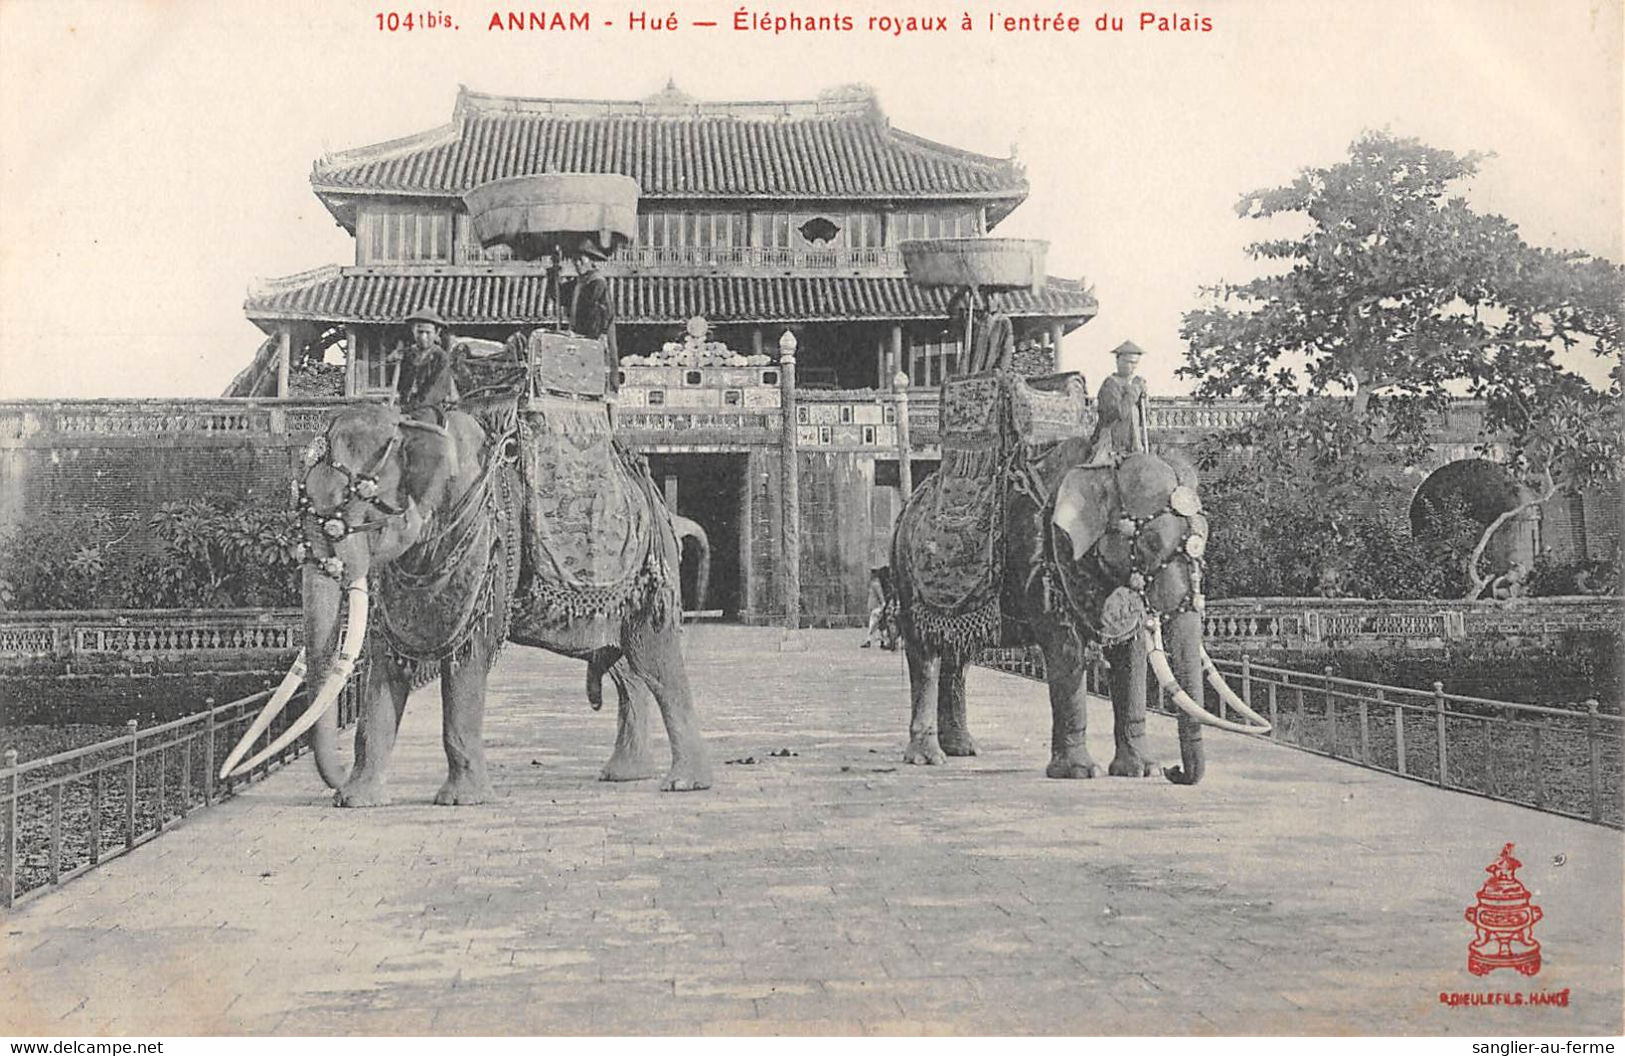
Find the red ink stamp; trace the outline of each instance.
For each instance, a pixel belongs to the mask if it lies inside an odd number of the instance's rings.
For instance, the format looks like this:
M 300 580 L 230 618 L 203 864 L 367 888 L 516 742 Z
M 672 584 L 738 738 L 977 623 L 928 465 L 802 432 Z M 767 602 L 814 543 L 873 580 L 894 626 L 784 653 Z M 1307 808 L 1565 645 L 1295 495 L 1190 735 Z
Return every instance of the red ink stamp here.
M 1498 859 L 1485 869 L 1491 875 L 1478 892 L 1476 904 L 1465 909 L 1465 917 L 1476 929 L 1476 937 L 1468 946 L 1467 968 L 1473 975 L 1481 976 L 1499 968 L 1511 968 L 1526 976 L 1537 975 L 1541 966 L 1540 944 L 1532 937 L 1532 928 L 1543 916 L 1541 909 L 1530 903 L 1530 893 L 1515 875 L 1522 863 L 1512 856 L 1514 844 L 1506 843 Z

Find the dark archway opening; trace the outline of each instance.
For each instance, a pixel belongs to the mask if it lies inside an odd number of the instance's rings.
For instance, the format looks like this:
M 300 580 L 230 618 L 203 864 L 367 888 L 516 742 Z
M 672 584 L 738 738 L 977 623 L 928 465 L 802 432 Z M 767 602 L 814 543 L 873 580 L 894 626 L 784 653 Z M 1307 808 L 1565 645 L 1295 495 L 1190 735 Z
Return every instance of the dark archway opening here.
M 647 458 L 653 478 L 675 512 L 699 524 L 707 535 L 711 557 L 707 598 L 698 598 L 697 581 L 699 562 L 696 548 L 685 544 L 681 573 L 684 608 L 691 611 L 719 612 L 724 620 L 738 620 L 746 586 L 740 560 L 741 503 L 749 456 L 729 453 L 709 454 L 649 454 Z

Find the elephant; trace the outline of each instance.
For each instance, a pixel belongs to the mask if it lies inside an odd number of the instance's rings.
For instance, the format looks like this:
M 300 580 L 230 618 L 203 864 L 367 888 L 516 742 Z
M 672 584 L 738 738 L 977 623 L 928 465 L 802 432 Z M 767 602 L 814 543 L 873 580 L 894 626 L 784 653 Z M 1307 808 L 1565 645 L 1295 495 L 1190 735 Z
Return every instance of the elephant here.
M 603 780 L 628 780 L 654 775 L 641 705 L 652 696 L 663 717 L 673 757 L 661 788 L 682 791 L 708 788 L 713 779 L 680 648 L 680 607 L 674 596 L 677 544 L 663 501 L 633 461 L 615 480 L 589 479 L 585 490 L 625 494 L 634 520 L 649 526 L 645 571 L 656 571 L 639 603 L 597 610 L 547 579 L 533 554 L 539 526 L 537 505 L 550 497 L 511 464 L 522 453 L 513 433 L 493 435 L 473 416 L 456 408 L 442 412 L 443 424 L 418 420 L 387 405 L 344 409 L 305 454 L 305 475 L 298 485 L 305 550 L 302 584 L 305 650 L 220 770 L 222 775 L 245 771 L 310 730 L 317 767 L 341 807 L 387 804 L 386 773 L 409 690 L 439 676 L 448 777 L 435 795 L 436 804 L 459 805 L 487 802 L 493 795 L 482 740 L 487 674 L 505 640 L 536 646 L 606 667 L 624 656 L 625 677 L 648 692 L 631 694 Z M 346 773 L 337 759 L 334 705 L 368 640 L 371 644 L 357 723 L 353 771 Z M 240 765 L 238 761 L 308 677 L 315 689 L 307 710 L 262 751 Z M 369 606 L 375 592 L 380 619 L 368 625 Z M 345 632 L 339 633 L 341 601 L 346 602 Z M 515 424 L 524 439 L 524 415 Z
M 1200 573 L 1207 532 L 1192 469 L 1142 451 L 1093 467 L 1087 440 L 1072 437 L 1045 448 L 1019 448 L 1003 468 L 988 475 L 1004 517 L 977 537 L 986 561 L 982 609 L 943 615 L 923 596 L 932 593 L 927 577 L 941 576 L 943 553 L 955 553 L 953 535 L 933 526 L 933 502 L 956 482 L 930 477 L 911 496 L 894 529 L 892 565 L 897 578 L 900 622 L 910 674 L 911 712 L 906 763 L 927 766 L 978 753 L 966 721 L 965 666 L 984 645 L 1037 645 L 1043 653 L 1052 715 L 1052 746 L 1046 775 L 1053 778 L 1094 778 L 1103 773 L 1086 748 L 1085 646 L 1099 642 L 1110 662 L 1115 754 L 1105 772 L 1115 776 L 1150 776 L 1156 769 L 1144 746 L 1147 663 L 1179 710 L 1180 764 L 1163 771 L 1176 784 L 1196 784 L 1204 774 L 1202 724 L 1253 733 L 1267 732 L 1269 725 L 1225 688 L 1202 647 Z M 1200 706 L 1204 671 L 1224 700 L 1252 723 L 1246 726 L 1211 714 Z
M 671 521 L 680 545 L 691 543 L 696 551 L 697 563 L 693 610 L 705 610 L 708 593 L 711 556 L 710 544 L 707 532 L 697 521 L 672 512 Z

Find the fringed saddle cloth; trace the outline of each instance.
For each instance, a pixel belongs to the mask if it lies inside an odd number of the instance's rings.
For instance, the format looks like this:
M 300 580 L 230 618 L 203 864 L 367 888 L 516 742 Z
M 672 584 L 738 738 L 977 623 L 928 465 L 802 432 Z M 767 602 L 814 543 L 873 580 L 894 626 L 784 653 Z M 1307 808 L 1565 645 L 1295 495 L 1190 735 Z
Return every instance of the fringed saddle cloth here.
M 1086 432 L 1088 412 L 1082 381 L 1075 375 L 1056 375 L 1028 382 L 1005 371 L 946 380 L 941 391 L 941 469 L 917 489 L 902 512 L 897 537 L 910 540 L 907 557 L 913 589 L 905 616 L 922 639 L 947 655 L 964 657 L 999 642 L 1003 622 L 1000 602 L 1006 495 L 1010 468 L 1026 444 L 1047 442 Z
M 439 674 L 441 662 L 450 661 L 454 666 L 467 657 L 474 636 L 488 634 L 499 650 L 507 635 L 510 606 L 518 580 L 520 493 L 516 474 L 490 446 L 480 478 L 452 508 L 429 523 L 424 541 L 381 570 L 377 579 L 378 616 L 371 626 L 379 633 L 379 642 L 411 676 L 413 686 L 425 684 Z
M 634 613 L 677 610 L 677 576 L 660 541 L 659 500 L 642 462 L 614 442 L 605 403 L 562 396 L 534 395 L 518 416 L 519 468 L 524 496 L 523 550 L 528 585 L 517 600 L 513 638 L 534 641 L 548 639 L 548 630 L 569 626 L 573 641 L 618 642 L 623 618 Z

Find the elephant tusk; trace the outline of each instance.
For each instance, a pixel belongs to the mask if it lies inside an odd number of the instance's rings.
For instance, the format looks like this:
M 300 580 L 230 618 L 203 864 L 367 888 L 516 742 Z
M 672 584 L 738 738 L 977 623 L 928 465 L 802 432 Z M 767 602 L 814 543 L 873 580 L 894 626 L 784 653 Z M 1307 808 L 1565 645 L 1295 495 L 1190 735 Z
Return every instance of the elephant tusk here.
M 1204 647 L 1201 652 L 1202 663 L 1209 682 L 1226 706 L 1262 727 L 1259 733 L 1271 729 L 1268 719 L 1253 710 L 1228 686 Z
M 277 738 L 249 760 L 241 764 L 230 776 L 246 772 L 290 745 L 306 732 L 335 702 L 347 683 L 357 661 L 366 636 L 369 599 L 366 584 L 347 587 L 348 609 L 344 638 L 338 655 L 327 672 L 309 707 Z
M 306 654 L 302 648 L 288 671 L 266 705 L 256 717 L 228 755 L 220 768 L 218 776 L 222 779 L 226 778 L 253 743 L 269 726 L 276 716 L 281 713 L 305 679 L 306 673 Z
M 1203 724 L 1230 731 L 1249 734 L 1261 734 L 1271 729 L 1267 723 L 1261 727 L 1241 724 L 1222 719 L 1208 712 L 1193 700 L 1175 678 L 1164 647 L 1160 625 L 1153 620 L 1152 628 L 1142 632 L 1146 637 L 1147 658 L 1160 686 L 1177 708 L 1191 718 Z

